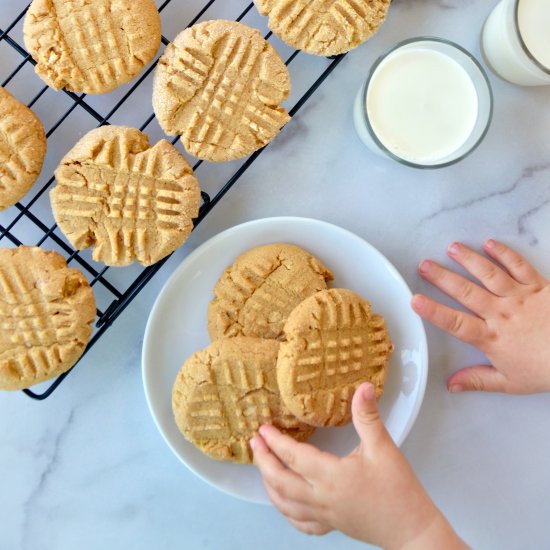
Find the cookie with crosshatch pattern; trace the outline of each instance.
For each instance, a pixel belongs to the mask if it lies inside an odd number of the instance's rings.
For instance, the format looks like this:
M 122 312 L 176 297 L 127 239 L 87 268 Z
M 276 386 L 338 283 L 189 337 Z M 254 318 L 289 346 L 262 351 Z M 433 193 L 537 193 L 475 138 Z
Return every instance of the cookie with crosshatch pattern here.
M 292 47 L 314 55 L 330 56 L 344 53 L 356 47 L 370 38 L 378 29 L 385 19 L 391 0 L 254 0 L 260 14 L 269 17 L 268 22 L 269 27 L 275 34 Z
M 71 91 L 92 94 L 106 93 L 131 80 L 151 61 L 159 48 L 161 39 L 160 17 L 153 0 L 33 0 L 26 15 L 24 23 L 24 39 L 26 48 L 37 63 L 35 69 L 39 77 L 49 86 L 57 90 L 64 87 Z
M 14 249 L 0 248 L 0 390 L 19 390 L 52 378 L 70 369 L 81 356 L 88 342 L 92 332 L 91 324 L 96 316 L 95 299 L 91 288 L 83 274 L 77 269 L 67 267 L 65 259 L 55 251 L 45 251 L 37 247 L 22 246 Z
M 279 345 L 278 341 L 243 337 L 214 341 L 205 349 L 195 353 L 185 362 L 174 383 L 172 397 L 172 405 L 176 423 L 183 436 L 204 453 L 217 460 L 230 460 L 237 463 L 252 463 L 252 455 L 248 441 L 255 435 L 262 424 L 272 424 L 288 435 L 302 442 L 312 435 L 314 428 L 299 421 L 290 413 L 281 401 L 277 385 L 276 368 Z
M 56 222 L 72 245 L 79 250 L 92 246 L 94 260 L 110 265 L 124 266 L 137 260 L 144 265 L 153 264 L 168 255 L 185 242 L 193 227 L 192 219 L 197 216 L 201 197 L 199 185 L 187 160 L 175 147 L 163 139 L 151 147 L 147 136 L 136 129 L 118 126 L 105 126 L 90 131 L 65 155 L 55 173 L 57 184 L 51 192 L 51 201 Z
M 38 117 L 25 105 L 19 101 L 6 90 L 0 86 L 0 210 L 8 208 L 24 197 L 39 176 L 41 171 L 47 147 L 44 129 Z
M 347 289 L 328 289 L 320 292 L 305 300 L 292 311 L 285 325 L 284 330 L 287 341 L 281 343 L 277 366 L 277 377 L 282 399 L 290 411 L 301 420 L 315 426 L 337 426 L 351 421 L 351 403 L 354 392 L 362 382 L 371 382 L 375 387 L 377 399 L 382 395 L 389 359 L 393 350 L 383 317 L 372 312 L 370 304 L 359 295 Z
M 288 316 L 301 301 L 319 291 L 327 288 L 327 282 L 333 279 L 332 273 L 317 258 L 298 246 L 286 243 L 274 243 L 256 247 L 241 254 L 232 265 L 225 269 L 214 288 L 214 299 L 210 302 L 208 310 L 208 331 L 212 340 L 240 335 L 265 338 L 280 339 L 284 337 L 283 328 Z
M 182 142 L 189 153 L 199 158 L 212 161 L 226 161 L 245 157 L 270 142 L 290 118 L 287 111 L 279 106 L 290 94 L 290 77 L 286 66 L 276 51 L 256 30 L 237 22 L 224 20 L 213 20 L 194 25 L 180 33 L 166 49 L 155 71 L 153 90 L 153 108 L 161 126 L 168 135 L 181 135 Z

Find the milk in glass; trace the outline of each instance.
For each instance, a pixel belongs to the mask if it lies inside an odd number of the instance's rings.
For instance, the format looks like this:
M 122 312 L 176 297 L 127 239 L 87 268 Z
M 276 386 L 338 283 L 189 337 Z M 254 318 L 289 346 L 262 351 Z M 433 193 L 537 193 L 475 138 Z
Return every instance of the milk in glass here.
M 354 123 L 359 136 L 365 144 L 375 152 L 415 167 L 436 167 L 450 164 L 466 155 L 479 143 L 486 131 L 491 117 L 492 101 L 489 84 L 479 64 L 466 52 L 454 44 L 435 38 L 420 38 L 406 41 L 388 53 L 375 64 L 367 81 L 357 96 L 354 108 Z
M 494 71 L 503 78 L 511 82 L 521 85 L 550 85 L 550 0 L 502 0 L 494 9 L 485 23 L 482 34 L 482 46 L 487 62 Z

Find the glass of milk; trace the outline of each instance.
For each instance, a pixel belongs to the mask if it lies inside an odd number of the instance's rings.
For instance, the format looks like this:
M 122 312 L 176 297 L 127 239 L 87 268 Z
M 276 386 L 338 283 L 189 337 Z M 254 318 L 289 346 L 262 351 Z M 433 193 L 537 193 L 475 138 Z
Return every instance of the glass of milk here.
M 391 158 L 407 166 L 418 168 L 438 168 L 450 165 L 464 158 L 478 146 L 487 132 L 491 120 L 493 103 L 490 85 L 485 72 L 476 59 L 460 46 L 443 39 L 431 37 L 417 37 L 401 42 L 377 59 L 371 69 L 367 79 L 357 95 L 354 107 L 354 124 L 359 137 L 374 152 Z
M 485 23 L 482 34 L 482 46 L 487 62 L 494 71 L 503 78 L 513 83 L 526 86 L 535 85 L 550 85 L 550 0 L 502 0 L 494 9 Z

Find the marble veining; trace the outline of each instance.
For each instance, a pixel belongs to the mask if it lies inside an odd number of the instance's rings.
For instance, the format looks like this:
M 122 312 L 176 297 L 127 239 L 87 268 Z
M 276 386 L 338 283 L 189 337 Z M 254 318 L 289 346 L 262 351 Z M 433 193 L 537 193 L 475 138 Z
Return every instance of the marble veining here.
M 37 483 L 28 495 L 26 499 L 22 504 L 24 521 L 21 527 L 21 548 L 24 550 L 33 548 L 33 543 L 28 537 L 31 531 L 31 525 L 35 516 L 34 511 L 34 506 L 47 490 L 47 484 L 51 477 L 53 472 L 59 465 L 60 457 L 63 450 L 63 444 L 73 423 L 75 415 L 75 408 L 69 410 L 66 420 L 60 424 L 58 433 L 50 441 L 46 441 L 42 438 L 40 442 L 41 446 L 39 450 L 41 454 L 47 452 L 46 461 L 40 474 Z
M 545 173 L 550 170 L 550 163 L 539 165 L 533 165 L 523 168 L 521 175 L 509 186 L 497 190 L 472 199 L 466 200 L 452 206 L 444 207 L 429 215 L 423 218 L 420 223 L 432 220 L 448 212 L 468 208 L 481 202 L 489 200 L 494 197 L 508 195 L 513 193 L 522 185 L 532 183 L 531 180 L 535 179 L 535 177 Z M 518 222 L 518 229 L 520 234 L 524 234 L 525 230 L 524 223 L 526 218 L 537 212 L 548 203 L 549 199 L 538 205 L 519 217 Z M 548 188 L 550 192 L 550 184 Z
M 527 226 L 527 223 L 530 218 L 537 214 L 549 204 L 550 204 L 550 198 L 547 198 L 537 205 L 530 209 L 526 212 L 519 216 L 517 224 L 519 235 L 530 235 L 530 239 L 529 244 L 533 246 L 534 245 L 538 244 L 539 240 L 538 238 L 530 233 Z

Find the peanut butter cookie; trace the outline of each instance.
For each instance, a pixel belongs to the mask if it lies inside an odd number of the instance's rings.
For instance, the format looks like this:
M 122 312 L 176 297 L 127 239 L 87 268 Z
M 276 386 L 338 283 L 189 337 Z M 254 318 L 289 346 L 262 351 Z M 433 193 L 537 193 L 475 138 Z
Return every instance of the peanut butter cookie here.
M 41 171 L 47 148 L 45 132 L 39 119 L 30 109 L 20 102 L 5 89 L 0 86 L 0 211 L 13 205 L 24 197 L 39 176 Z
M 330 56 L 344 53 L 356 47 L 370 38 L 378 29 L 385 19 L 391 0 L 254 0 L 260 13 L 269 17 L 268 24 L 270 29 L 284 41 L 294 48 L 313 54 L 323 56 Z
M 199 158 L 212 161 L 226 161 L 245 157 L 270 142 L 290 118 L 285 109 L 278 107 L 290 94 L 290 78 L 287 68 L 275 50 L 256 30 L 234 21 L 214 20 L 195 25 L 181 32 L 166 49 L 156 69 L 153 88 L 153 108 L 161 126 L 168 135 L 181 135 L 182 143 L 189 153 Z
M 81 272 L 76 269 L 68 268 L 65 259 L 55 251 L 46 252 L 38 247 L 22 247 L 12 249 L 0 249 L 0 389 L 7 390 L 22 389 L 54 377 L 70 369 L 83 353 L 92 332 L 91 324 L 95 318 L 96 312 L 94 296 L 90 286 Z
M 106 126 L 89 131 L 62 160 L 55 173 L 57 185 L 51 192 L 51 200 L 55 218 L 60 228 L 73 246 L 80 250 L 93 245 L 93 259 L 109 265 L 128 265 L 136 259 L 144 265 L 153 264 L 178 248 L 187 238 L 193 227 L 192 219 L 198 215 L 200 188 L 186 159 L 174 146 L 163 139 L 151 147 L 147 136 L 136 129 L 117 126 Z
M 382 395 L 388 362 L 393 348 L 382 316 L 372 313 L 370 304 L 352 291 L 343 289 L 332 289 L 322 291 L 303 301 L 290 315 L 285 325 L 284 330 L 287 341 L 281 343 L 277 367 L 277 378 L 283 401 L 292 413 L 301 420 L 315 426 L 337 426 L 351 421 L 351 400 L 356 389 L 362 382 L 369 381 L 375 386 L 377 399 Z
M 24 24 L 24 37 L 26 48 L 37 63 L 35 69 L 37 74 L 49 86 L 57 90 L 64 87 L 71 91 L 92 94 L 106 93 L 131 80 L 151 61 L 159 48 L 161 39 L 160 19 L 154 0 L 34 0 L 28 10 Z
M 288 316 L 301 301 L 319 291 L 327 288 L 327 281 L 332 280 L 333 275 L 320 261 L 301 248 L 291 244 L 277 243 L 262 246 L 249 250 L 238 257 L 232 265 L 225 270 L 214 288 L 214 300 L 209 304 L 208 317 L 208 330 L 212 340 L 243 335 L 263 338 L 280 339 L 284 337 L 283 328 Z
M 279 343 L 273 340 L 239 337 L 239 338 L 219 340 L 211 344 L 205 349 L 194 354 L 186 361 L 177 377 L 173 388 L 172 403 L 176 422 L 183 435 L 204 453 L 217 460 L 231 460 L 237 463 L 252 463 L 252 455 L 248 441 L 255 435 L 262 424 L 272 424 L 288 435 L 300 441 L 306 440 L 315 429 L 300 422 L 289 412 L 281 401 L 277 385 L 276 366 Z

